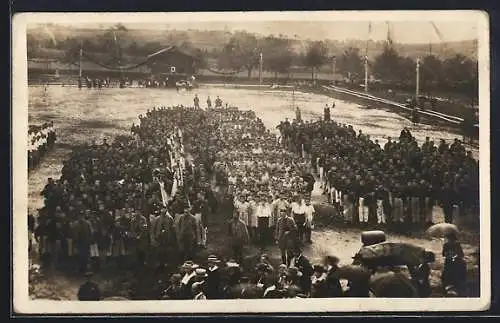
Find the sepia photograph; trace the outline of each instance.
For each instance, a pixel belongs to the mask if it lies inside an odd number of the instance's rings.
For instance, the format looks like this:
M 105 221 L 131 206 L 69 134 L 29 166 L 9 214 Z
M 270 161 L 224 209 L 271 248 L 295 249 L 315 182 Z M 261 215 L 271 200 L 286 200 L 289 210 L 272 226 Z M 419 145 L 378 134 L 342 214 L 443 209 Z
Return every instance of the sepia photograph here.
M 71 313 L 296 313 L 372 311 L 485 311 L 491 302 L 490 222 L 489 53 L 488 15 L 480 11 L 443 11 L 361 11 L 132 13 L 29 13 L 14 15 L 12 52 L 13 298 L 15 312 L 48 314 Z

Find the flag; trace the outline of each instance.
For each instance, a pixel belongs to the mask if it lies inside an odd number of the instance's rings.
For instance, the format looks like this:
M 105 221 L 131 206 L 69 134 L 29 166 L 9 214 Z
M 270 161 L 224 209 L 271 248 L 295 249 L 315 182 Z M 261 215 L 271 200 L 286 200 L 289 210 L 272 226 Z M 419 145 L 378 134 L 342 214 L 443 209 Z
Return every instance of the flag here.
M 164 182 L 159 182 L 161 195 L 162 199 L 162 202 L 165 207 L 166 207 L 168 202 L 170 198 L 166 192 L 165 187 L 165 186 Z
M 388 45 L 392 45 L 393 42 L 392 39 L 390 24 L 387 20 L 386 22 L 388 30 L 387 28 L 387 43 Z
M 46 26 L 44 25 L 43 29 L 45 33 L 49 36 L 54 45 L 57 45 L 57 42 L 55 36 L 51 30 Z
M 443 41 L 443 37 L 441 33 L 434 22 L 431 22 L 432 28 L 433 26 L 434 31 L 438 37 L 440 41 Z

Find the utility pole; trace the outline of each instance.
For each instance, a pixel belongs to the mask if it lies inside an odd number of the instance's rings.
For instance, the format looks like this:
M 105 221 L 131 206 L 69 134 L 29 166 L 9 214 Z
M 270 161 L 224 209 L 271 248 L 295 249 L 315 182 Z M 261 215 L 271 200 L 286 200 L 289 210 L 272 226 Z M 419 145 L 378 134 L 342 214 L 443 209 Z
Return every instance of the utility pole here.
M 262 80 L 263 64 L 263 56 L 262 52 L 260 52 L 259 59 L 259 82 L 261 86 L 262 84 Z
M 420 87 L 419 89 L 420 76 L 420 58 L 417 58 L 416 63 L 416 82 L 415 97 L 417 105 L 418 107 L 419 96 Z
M 365 81 L 364 83 L 365 87 L 364 85 L 365 92 L 368 92 L 368 58 L 366 55 L 365 58 L 364 66 L 365 72 Z
M 335 78 L 336 72 L 336 56 L 333 56 L 332 59 L 332 83 L 335 83 L 336 77 Z
M 79 55 L 79 76 L 80 80 L 82 76 L 82 60 L 83 52 L 83 48 L 84 47 L 80 46 Z

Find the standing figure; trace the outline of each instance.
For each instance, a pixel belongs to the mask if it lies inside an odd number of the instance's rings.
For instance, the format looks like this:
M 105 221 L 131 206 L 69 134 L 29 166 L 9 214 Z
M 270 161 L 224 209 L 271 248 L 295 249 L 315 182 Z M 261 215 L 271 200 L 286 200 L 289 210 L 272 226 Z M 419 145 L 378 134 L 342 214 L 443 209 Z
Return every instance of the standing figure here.
M 196 242 L 197 244 L 197 225 L 195 217 L 190 213 L 190 208 L 186 205 L 184 208 L 184 213 L 180 215 L 176 228 L 176 233 L 179 249 L 180 254 L 182 260 L 192 259 L 194 257 Z
M 295 222 L 292 217 L 288 216 L 287 212 L 284 210 L 282 210 L 276 228 L 275 237 L 276 241 L 280 248 L 281 254 L 282 263 L 288 265 L 291 259 L 291 253 L 292 247 L 298 243 L 297 234 L 297 226 Z
M 198 109 L 200 108 L 199 103 L 199 99 L 197 95 L 198 94 L 196 94 L 193 101 L 194 101 L 194 106 L 197 110 Z
M 311 205 L 311 203 L 310 198 L 306 198 L 304 209 L 305 213 L 305 232 L 306 242 L 310 244 L 312 243 L 311 237 L 312 233 L 312 229 L 314 228 L 314 219 L 315 209 L 313 205 Z
M 444 244 L 442 254 L 445 259 L 444 264 L 444 268 L 442 274 L 442 285 L 445 290 L 451 288 L 460 295 L 463 295 L 466 284 L 466 279 L 467 273 L 463 250 L 455 234 L 451 233 L 446 235 L 447 240 Z
M 231 239 L 231 244 L 234 256 L 237 263 L 241 264 L 243 261 L 243 251 L 244 245 L 249 242 L 249 236 L 247 227 L 245 223 L 241 220 L 239 218 L 237 213 L 233 213 L 233 217 L 229 223 L 229 235 Z

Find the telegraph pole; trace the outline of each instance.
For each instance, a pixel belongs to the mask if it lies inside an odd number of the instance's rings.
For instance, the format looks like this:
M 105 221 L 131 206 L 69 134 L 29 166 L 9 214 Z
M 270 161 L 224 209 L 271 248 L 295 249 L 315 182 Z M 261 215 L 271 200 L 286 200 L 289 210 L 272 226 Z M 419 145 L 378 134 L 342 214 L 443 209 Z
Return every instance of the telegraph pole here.
M 83 49 L 83 45 L 82 41 L 80 45 L 79 56 L 79 71 L 78 86 L 81 90 L 82 84 L 82 63 Z
M 416 63 L 416 81 L 415 96 L 416 102 L 418 106 L 419 97 L 420 85 L 420 58 L 417 58 Z
M 260 52 L 259 59 L 259 82 L 261 86 L 262 84 L 262 80 L 263 64 L 263 56 L 262 52 Z
M 368 92 L 368 58 L 369 57 L 365 56 L 364 66 L 365 72 L 365 80 L 364 84 L 365 92 Z
M 333 56 L 332 59 L 332 82 L 335 83 L 336 67 L 336 56 Z

